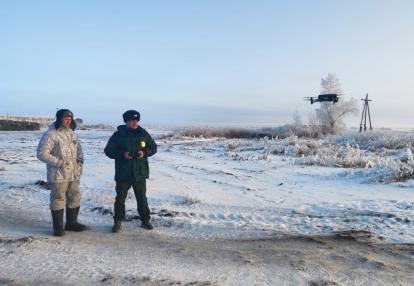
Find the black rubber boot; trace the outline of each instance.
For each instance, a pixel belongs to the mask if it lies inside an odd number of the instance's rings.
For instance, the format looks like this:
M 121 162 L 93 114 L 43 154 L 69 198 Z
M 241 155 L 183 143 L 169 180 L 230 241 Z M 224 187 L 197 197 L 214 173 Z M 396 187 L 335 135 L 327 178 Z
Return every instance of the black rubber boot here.
M 121 225 L 122 221 L 114 219 L 114 225 L 112 229 L 112 232 L 115 233 L 119 232 L 120 231 L 122 227 Z
M 148 221 L 143 221 L 141 225 L 141 227 L 142 227 L 147 230 L 152 230 L 153 228 L 152 224 Z
M 65 230 L 69 231 L 73 231 L 80 232 L 86 230 L 87 228 L 86 226 L 77 222 L 77 220 L 79 212 L 80 207 L 76 207 L 78 208 L 66 208 L 66 221 Z
M 52 215 L 53 223 L 54 236 L 64 236 L 65 234 L 65 232 L 63 228 L 63 223 L 64 209 L 56 211 L 51 210 Z

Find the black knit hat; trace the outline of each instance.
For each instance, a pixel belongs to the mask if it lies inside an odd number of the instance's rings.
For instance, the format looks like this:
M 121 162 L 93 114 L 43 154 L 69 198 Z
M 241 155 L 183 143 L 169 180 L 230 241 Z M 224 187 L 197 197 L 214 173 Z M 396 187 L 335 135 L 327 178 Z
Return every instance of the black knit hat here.
M 61 109 L 57 111 L 56 116 L 55 128 L 57 129 L 61 126 L 61 122 L 62 118 L 67 117 L 71 117 L 72 119 L 71 123 L 69 127 L 73 130 L 76 128 L 76 124 L 74 120 L 73 119 L 73 114 L 70 110 L 66 109 Z
M 130 110 L 126 111 L 123 115 L 123 119 L 126 124 L 127 121 L 134 120 L 140 121 L 140 113 L 134 110 Z

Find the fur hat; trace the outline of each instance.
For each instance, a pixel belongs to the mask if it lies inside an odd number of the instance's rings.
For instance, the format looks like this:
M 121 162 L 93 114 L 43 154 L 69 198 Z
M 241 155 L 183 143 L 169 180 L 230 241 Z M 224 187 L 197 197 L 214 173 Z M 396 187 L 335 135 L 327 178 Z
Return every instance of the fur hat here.
M 134 110 L 130 110 L 126 111 L 123 115 L 123 119 L 126 124 L 127 121 L 134 120 L 140 121 L 140 113 Z
M 70 110 L 66 109 L 61 109 L 57 111 L 56 116 L 55 128 L 57 129 L 61 126 L 61 122 L 62 118 L 67 117 L 71 117 L 72 119 L 71 123 L 69 127 L 73 130 L 77 127 L 75 122 L 73 119 L 73 114 Z

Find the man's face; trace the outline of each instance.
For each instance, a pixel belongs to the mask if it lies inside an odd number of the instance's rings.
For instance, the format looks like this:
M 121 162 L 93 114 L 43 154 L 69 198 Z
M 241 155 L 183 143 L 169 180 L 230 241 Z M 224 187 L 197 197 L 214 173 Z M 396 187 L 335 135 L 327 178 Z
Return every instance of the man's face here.
M 138 120 L 129 120 L 131 121 L 127 121 L 126 124 L 127 128 L 133 129 L 137 129 L 138 127 Z
M 68 128 L 70 126 L 72 119 L 71 117 L 63 117 L 61 121 L 61 125 L 64 127 Z

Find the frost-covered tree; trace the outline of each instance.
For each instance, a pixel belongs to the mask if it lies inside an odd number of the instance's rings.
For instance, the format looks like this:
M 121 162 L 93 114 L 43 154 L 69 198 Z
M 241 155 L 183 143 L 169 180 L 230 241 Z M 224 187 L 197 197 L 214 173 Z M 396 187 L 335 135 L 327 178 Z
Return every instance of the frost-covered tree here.
M 340 134 L 344 133 L 346 129 L 346 125 L 343 120 L 346 115 L 351 114 L 357 115 L 359 111 L 359 107 L 357 99 L 352 98 L 348 101 L 344 101 L 341 97 L 337 103 L 329 102 L 320 102 L 320 108 L 316 110 L 316 114 L 323 128 L 325 133 L 336 134 Z M 321 94 L 332 94 L 343 95 L 342 88 L 336 75 L 332 73 L 328 73 L 328 75 L 326 78 L 322 78 L 321 83 Z
M 294 126 L 298 126 L 303 125 L 301 117 L 297 109 L 296 109 L 293 115 L 292 116 L 293 120 L 293 124 Z
M 314 110 L 311 110 L 311 112 L 308 117 L 308 124 L 310 128 L 312 133 L 317 132 L 319 131 L 320 123 L 316 113 Z
M 328 75 L 326 78 L 322 78 L 321 81 L 321 94 L 334 94 L 341 95 L 343 94 L 341 85 L 339 82 L 339 80 L 334 73 L 328 73 Z

